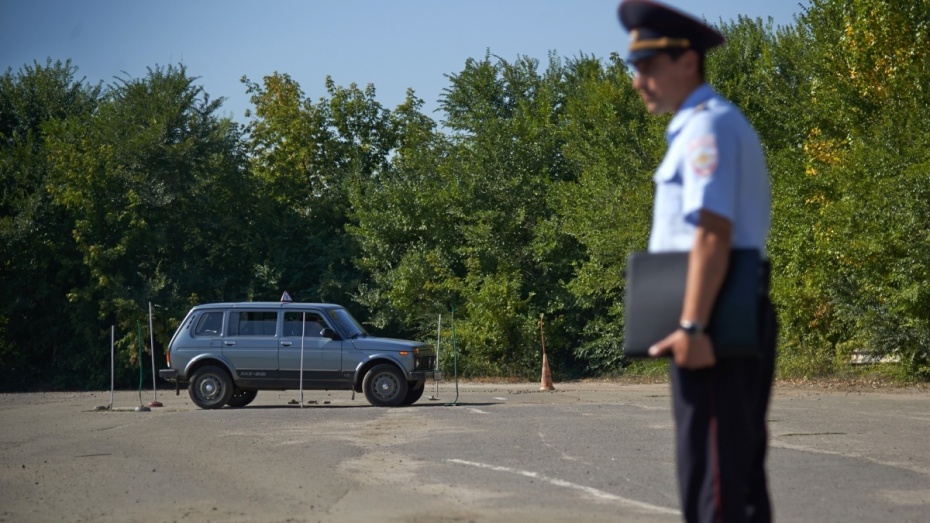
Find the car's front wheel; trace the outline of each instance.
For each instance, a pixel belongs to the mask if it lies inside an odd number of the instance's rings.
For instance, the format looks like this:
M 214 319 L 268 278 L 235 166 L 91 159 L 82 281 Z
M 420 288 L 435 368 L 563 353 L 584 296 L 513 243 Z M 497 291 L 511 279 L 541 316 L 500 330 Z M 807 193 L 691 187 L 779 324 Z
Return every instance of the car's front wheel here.
M 233 393 L 233 383 L 226 371 L 215 366 L 206 366 L 197 370 L 194 374 L 188 388 L 191 399 L 198 407 L 205 409 L 219 409 L 228 403 Z
M 396 366 L 389 364 L 381 364 L 373 367 L 366 374 L 363 380 L 363 390 L 367 400 L 374 406 L 389 407 L 398 406 L 402 404 L 407 395 L 408 389 L 407 381 L 404 376 Z
M 408 383 L 408 391 L 401 405 L 411 405 L 421 398 L 425 390 L 425 380 L 421 380 Z
M 236 389 L 232 394 L 227 404 L 229 407 L 236 408 L 244 407 L 251 403 L 257 397 L 257 391 L 253 390 L 246 390 Z

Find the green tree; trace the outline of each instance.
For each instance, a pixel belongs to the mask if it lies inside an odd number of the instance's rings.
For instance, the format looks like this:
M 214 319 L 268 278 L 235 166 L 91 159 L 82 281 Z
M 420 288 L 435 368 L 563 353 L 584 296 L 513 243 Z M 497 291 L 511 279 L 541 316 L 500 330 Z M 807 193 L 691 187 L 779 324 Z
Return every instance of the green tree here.
M 261 184 L 260 198 L 265 200 L 268 234 L 263 236 L 262 247 L 265 257 L 260 266 L 258 288 L 267 296 L 289 288 L 296 300 L 340 302 L 359 313 L 364 312 L 353 306 L 352 298 L 365 276 L 353 265 L 358 252 L 356 240 L 348 233 L 351 207 L 350 192 L 363 180 L 377 178 L 386 167 L 393 142 L 390 115 L 376 100 L 373 85 L 363 91 L 353 84 L 348 88 L 339 87 L 328 77 L 326 84 L 327 95 L 315 103 L 306 98 L 299 85 L 287 75 L 278 73 L 265 77 L 261 85 L 243 78 L 255 109 L 255 117 L 247 127 L 252 171 Z
M 146 319 L 148 301 L 163 307 L 158 338 L 164 342 L 190 305 L 205 301 L 247 298 L 256 236 L 252 187 L 247 176 L 238 128 L 230 120 L 215 116 L 223 99 L 211 101 L 183 66 L 154 67 L 144 79 L 125 78 L 110 86 L 90 121 L 68 118 L 50 127 L 49 154 L 53 174 L 49 185 L 55 204 L 65 208 L 74 219 L 74 241 L 90 280 L 73 284 L 68 293 L 70 308 L 96 318 L 84 328 L 95 331 L 97 343 L 67 347 L 83 367 L 107 368 L 103 326 L 116 325 L 123 359 L 128 359 L 136 352 L 136 323 Z M 80 385 L 100 386 L 100 382 Z
M 462 354 L 459 367 L 467 374 L 525 376 L 538 372 L 539 341 L 538 318 L 544 312 L 551 329 L 547 337 L 553 358 L 564 369 L 575 364 L 569 347 L 577 339 L 576 324 L 564 326 L 571 297 L 561 283 L 571 277 L 570 261 L 580 254 L 576 243 L 559 229 L 557 216 L 547 198 L 554 182 L 575 177 L 562 152 L 563 136 L 558 126 L 564 105 L 562 64 L 552 56 L 547 70 L 541 72 L 537 61 L 523 57 L 512 63 L 488 55 L 482 60 L 467 60 L 464 71 L 453 75 L 440 103 L 449 135 L 437 132 L 435 123 L 420 113 L 422 102 L 409 93 L 407 101 L 394 112 L 397 146 L 391 159 L 392 168 L 363 186 L 352 202 L 357 225 L 353 230 L 363 250 L 359 265 L 371 274 L 372 283 L 361 296 L 363 302 L 379 311 L 380 321 L 407 324 L 420 336 L 432 336 L 437 315 L 455 307 L 457 341 Z
M 930 100 L 927 87 L 930 76 L 930 0 L 905 3 L 882 0 L 815 0 L 802 18 L 811 38 L 812 115 L 814 122 L 805 144 L 807 176 L 818 179 L 823 187 L 809 202 L 818 219 L 814 225 L 817 264 L 831 269 L 817 274 L 824 298 L 822 307 L 832 320 L 829 339 L 839 362 L 847 360 L 850 351 L 861 350 L 900 356 L 910 376 L 930 377 L 930 289 L 927 282 L 930 260 L 928 254 L 928 158 L 930 122 L 925 110 Z
M 588 373 L 618 373 L 622 364 L 624 270 L 628 254 L 646 248 L 653 191 L 651 175 L 665 150 L 664 131 L 665 120 L 648 116 L 637 92 L 633 89 L 629 69 L 615 53 L 605 64 L 593 58 L 580 58 L 568 63 L 566 104 L 563 128 L 565 157 L 577 167 L 578 178 L 558 184 L 550 197 L 559 214 L 561 229 L 584 247 L 584 254 L 570 261 L 574 273 L 567 286 L 576 300 L 576 307 L 584 311 L 582 327 L 584 336 L 576 346 L 577 355 L 586 362 Z
M 830 280 L 833 266 L 822 258 L 815 233 L 822 218 L 815 208 L 829 187 L 820 177 L 810 175 L 806 168 L 807 145 L 816 125 L 811 108 L 814 103 L 813 43 L 807 27 L 800 23 L 773 29 L 772 23 L 742 17 L 735 21 L 720 24 L 728 44 L 710 54 L 707 66 L 708 76 L 717 90 L 743 110 L 759 134 L 766 154 L 772 185 L 772 229 L 767 250 L 773 265 L 772 289 L 781 324 L 779 368 L 786 375 L 832 373 L 832 338 L 837 319 L 832 315 L 823 283 Z
M 374 325 L 424 338 L 435 332 L 436 317 L 455 303 L 456 286 L 453 282 L 453 260 L 450 250 L 457 241 L 454 220 L 449 212 L 456 199 L 455 187 L 447 184 L 452 177 L 446 161 L 451 151 L 451 144 L 443 134 L 437 131 L 435 123 L 421 112 L 423 102 L 410 90 L 405 101 L 391 113 L 391 125 L 397 138 L 396 147 L 390 159 L 390 167 L 354 186 L 350 194 L 352 205 L 352 223 L 349 230 L 358 243 L 360 251 L 356 263 L 368 276 L 368 281 L 360 290 L 358 300 L 372 311 Z
M 89 344 L 97 339 L 85 326 L 90 318 L 70 307 L 66 295 L 71 286 L 84 284 L 90 276 L 81 264 L 71 234 L 75 222 L 68 212 L 55 204 L 48 189 L 50 177 L 47 156 L 47 129 L 50 123 L 68 119 L 87 123 L 97 105 L 101 88 L 75 78 L 76 69 L 70 61 L 27 65 L 14 74 L 10 68 L 0 79 L 0 220 L 0 291 L 6 297 L 0 307 L 0 390 L 17 390 L 48 387 L 59 383 L 70 359 L 68 339 L 74 345 Z

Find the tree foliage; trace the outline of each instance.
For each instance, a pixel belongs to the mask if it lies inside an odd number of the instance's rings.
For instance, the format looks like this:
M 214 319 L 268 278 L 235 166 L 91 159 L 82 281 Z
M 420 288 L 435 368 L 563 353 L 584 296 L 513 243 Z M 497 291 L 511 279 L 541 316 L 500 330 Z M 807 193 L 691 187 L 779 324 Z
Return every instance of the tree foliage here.
M 913 376 L 930 376 L 930 293 L 928 289 L 927 198 L 930 119 L 927 115 L 930 46 L 930 1 L 908 2 L 847 0 L 843 1 L 815 1 L 802 20 L 807 30 L 811 84 L 810 129 L 804 144 L 806 177 L 816 180 L 816 189 L 806 202 L 816 219 L 812 221 L 814 277 L 821 294 L 814 313 L 823 318 L 821 328 L 839 360 L 859 349 L 901 358 Z
M 97 340 L 89 328 L 76 326 L 93 324 L 96 317 L 71 309 L 65 294 L 70 286 L 84 284 L 90 277 L 72 240 L 73 218 L 54 203 L 49 187 L 51 177 L 48 156 L 48 126 L 67 119 L 85 123 L 97 108 L 101 88 L 75 78 L 76 68 L 69 62 L 48 62 L 27 65 L 16 73 L 9 69 L 0 79 L 0 198 L 0 282 L 4 298 L 0 312 L 0 380 L 3 389 L 20 389 L 35 386 L 60 386 L 66 384 L 45 372 L 50 369 L 69 369 L 75 361 L 63 340 L 74 340 L 75 346 Z
M 48 256 L 45 267 L 63 265 L 72 269 L 56 275 L 11 275 L 10 284 L 52 286 L 47 296 L 26 291 L 20 293 L 29 313 L 17 324 L 30 330 L 17 351 L 41 362 L 34 367 L 20 367 L 15 375 L 34 380 L 41 370 L 52 369 L 51 381 L 61 387 L 102 386 L 107 374 L 109 325 L 116 325 L 121 333 L 118 340 L 124 363 L 137 353 L 137 324 L 145 321 L 149 301 L 161 306 L 158 337 L 165 341 L 187 308 L 202 301 L 245 297 L 251 278 L 240 262 L 253 251 L 250 183 L 244 172 L 242 148 L 235 123 L 214 116 L 222 101 L 212 101 L 187 75 L 183 67 L 150 68 L 147 78 L 119 80 L 98 96 L 99 88 L 88 90 L 81 102 L 88 109 L 71 111 L 41 123 L 42 145 L 38 156 L 47 169 L 34 195 L 62 220 L 45 248 L 37 242 L 7 259 Z M 27 87 L 39 69 L 23 74 L 15 86 Z M 47 344 L 34 344 L 33 332 L 48 332 Z M 47 330 L 41 328 L 47 321 L 55 326 Z
M 315 103 L 305 98 L 300 86 L 284 73 L 264 77 L 262 85 L 243 79 L 255 109 L 255 117 L 247 127 L 251 173 L 261 188 L 256 198 L 264 207 L 263 233 L 258 241 L 263 257 L 256 269 L 258 295 L 271 300 L 288 288 L 298 300 L 343 302 L 351 306 L 351 297 L 363 277 L 352 263 L 357 256 L 356 241 L 347 233 L 349 206 L 348 195 L 354 181 L 378 172 L 391 148 L 387 114 L 376 101 L 373 88 L 364 92 L 353 85 L 348 89 L 337 87 L 331 79 L 327 81 L 328 97 Z
M 541 317 L 550 361 L 557 378 L 623 373 L 623 274 L 627 255 L 646 246 L 652 203 L 652 173 L 664 153 L 666 119 L 647 115 L 619 56 L 505 60 L 488 52 L 448 76 L 436 122 L 412 89 L 395 109 L 380 105 L 374 85 L 341 87 L 329 78 L 313 100 L 284 72 L 242 82 L 254 105 L 243 127 L 217 115 L 223 99 L 212 100 L 182 66 L 154 67 L 142 78 L 123 78 L 106 87 L 77 80 L 71 62 L 34 63 L 0 77 L 0 244 L 3 250 L 0 283 L 7 298 L 0 309 L 0 377 L 3 389 L 101 387 L 106 380 L 109 325 L 117 325 L 122 375 L 134 366 L 136 324 L 145 320 L 147 302 L 156 304 L 156 347 L 165 343 L 190 304 L 219 300 L 275 300 L 286 289 L 299 300 L 343 302 L 371 327 L 388 335 L 433 340 L 438 315 L 443 314 L 442 339 L 451 340 L 450 312 L 454 311 L 459 370 L 468 375 L 534 377 L 538 373 Z M 773 186 L 773 229 L 767 251 L 773 263 L 773 292 L 782 323 L 779 364 L 782 375 L 825 375 L 841 371 L 853 351 L 894 356 L 909 379 L 930 378 L 930 193 L 930 123 L 926 109 L 930 104 L 930 0 L 815 0 L 787 27 L 744 17 L 718 23 L 729 44 L 707 56 L 707 80 L 748 115 L 763 142 Z
M 577 325 L 576 354 L 585 364 L 587 372 L 618 373 L 622 362 L 623 274 L 628 254 L 645 248 L 648 234 L 653 192 L 651 172 L 658 163 L 664 150 L 663 119 L 655 119 L 647 114 L 639 97 L 632 87 L 629 70 L 616 54 L 605 66 L 597 60 L 583 57 L 570 62 L 563 134 L 565 138 L 564 154 L 577 170 L 577 178 L 560 183 L 550 197 L 558 211 L 560 228 L 583 247 L 583 251 L 566 261 L 573 269 L 573 274 L 564 283 L 574 299 L 573 307 L 578 312 Z
M 411 94 L 396 112 L 398 144 L 389 173 L 368 183 L 353 202 L 357 224 L 353 230 L 363 247 L 362 266 L 372 274 L 373 284 L 361 296 L 368 306 L 383 311 L 382 321 L 410 325 L 417 334 L 432 332 L 438 314 L 456 308 L 456 331 L 466 374 L 525 376 L 538 352 L 538 314 L 549 314 L 556 325 L 568 308 L 560 281 L 570 276 L 566 262 L 574 252 L 570 240 L 555 227 L 555 214 L 547 200 L 552 183 L 575 176 L 561 152 L 563 138 L 557 126 L 564 101 L 562 65 L 554 58 L 543 73 L 534 59 L 520 58 L 513 63 L 488 55 L 482 60 L 468 60 L 463 71 L 452 76 L 441 101 L 449 136 L 438 133 L 435 124 L 418 112 L 422 103 Z M 557 347 L 561 336 L 551 338 Z

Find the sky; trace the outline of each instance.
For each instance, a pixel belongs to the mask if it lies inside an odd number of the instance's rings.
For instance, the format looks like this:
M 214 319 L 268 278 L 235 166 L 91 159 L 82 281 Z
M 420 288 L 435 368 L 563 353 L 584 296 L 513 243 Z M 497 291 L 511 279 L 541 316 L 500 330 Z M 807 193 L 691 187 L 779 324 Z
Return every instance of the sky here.
M 76 78 L 107 85 L 121 78 L 144 78 L 151 67 L 182 64 L 212 98 L 226 97 L 219 114 L 246 123 L 245 110 L 251 107 L 241 77 L 260 83 L 262 78 L 275 72 L 288 74 L 314 102 L 325 95 L 325 78 L 330 75 L 338 86 L 374 84 L 377 101 L 390 110 L 402 102 L 409 87 L 424 101 L 424 111 L 439 122 L 441 115 L 435 112 L 443 90 L 450 85 L 448 77 L 462 71 L 468 58 L 483 59 L 488 52 L 512 63 L 519 55 L 535 58 L 545 67 L 551 52 L 564 59 L 582 55 L 606 58 L 613 52 L 624 54 L 629 40 L 616 17 L 617 0 L 106 0 L 0 0 L 0 68 L 18 73 L 24 65 L 70 59 L 77 68 Z M 775 26 L 792 24 L 809 0 L 669 0 L 665 3 L 713 23 L 736 20 L 740 15 L 774 21 Z

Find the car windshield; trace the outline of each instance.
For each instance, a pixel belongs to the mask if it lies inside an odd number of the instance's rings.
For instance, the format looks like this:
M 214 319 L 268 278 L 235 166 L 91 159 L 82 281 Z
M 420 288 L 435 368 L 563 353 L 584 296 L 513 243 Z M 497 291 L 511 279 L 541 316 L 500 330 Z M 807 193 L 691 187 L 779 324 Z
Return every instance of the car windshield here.
M 368 335 L 367 331 L 359 323 L 347 310 L 339 308 L 328 311 L 329 316 L 347 336 L 349 338 L 354 338 Z

